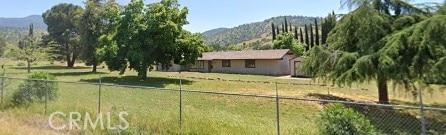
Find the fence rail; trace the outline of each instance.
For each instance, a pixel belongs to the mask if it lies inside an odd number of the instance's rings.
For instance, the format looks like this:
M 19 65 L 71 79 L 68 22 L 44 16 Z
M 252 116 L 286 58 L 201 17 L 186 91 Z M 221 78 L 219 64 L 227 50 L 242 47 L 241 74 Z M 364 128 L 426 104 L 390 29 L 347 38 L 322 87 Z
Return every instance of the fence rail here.
M 106 86 L 128 88 L 135 88 L 147 90 L 159 91 L 163 91 L 178 92 L 179 101 L 178 106 L 179 104 L 179 121 L 180 129 L 183 125 L 184 120 L 183 116 L 184 112 L 183 93 L 191 93 L 204 94 L 217 95 L 228 96 L 249 97 L 271 99 L 275 101 L 276 123 L 277 134 L 281 134 L 280 103 L 283 100 L 287 100 L 307 102 L 330 103 L 340 103 L 345 105 L 356 106 L 376 107 L 383 108 L 399 108 L 417 110 L 420 114 L 420 120 L 421 126 L 419 130 L 423 134 L 428 134 L 428 124 L 430 124 L 426 122 L 426 111 L 436 111 L 441 112 L 446 114 L 446 108 L 427 107 L 421 100 L 422 94 L 420 94 L 420 101 L 419 105 L 399 105 L 383 104 L 354 102 L 348 101 L 329 100 L 309 98 L 304 98 L 284 96 L 279 95 L 278 85 L 279 83 L 275 82 L 275 95 L 268 95 L 248 94 L 240 93 L 218 92 L 212 91 L 194 90 L 190 90 L 182 88 L 182 79 L 183 78 L 179 77 L 179 89 L 166 88 L 154 87 L 143 86 L 123 85 L 108 83 L 104 83 L 101 76 L 99 76 L 98 82 L 82 82 L 66 81 L 43 79 L 34 79 L 14 77 L 7 77 L 4 71 L 0 78 L 1 104 L 4 104 L 4 92 L 6 89 L 6 80 L 36 81 L 45 83 L 46 89 L 48 89 L 48 83 L 52 83 L 52 82 L 69 84 L 90 85 L 97 86 L 98 93 L 97 98 L 97 105 L 98 113 L 102 112 L 101 111 L 101 103 L 103 89 Z M 45 97 L 45 101 L 44 114 L 47 114 L 48 102 L 48 90 L 46 90 Z M 444 125 L 446 129 L 446 125 Z

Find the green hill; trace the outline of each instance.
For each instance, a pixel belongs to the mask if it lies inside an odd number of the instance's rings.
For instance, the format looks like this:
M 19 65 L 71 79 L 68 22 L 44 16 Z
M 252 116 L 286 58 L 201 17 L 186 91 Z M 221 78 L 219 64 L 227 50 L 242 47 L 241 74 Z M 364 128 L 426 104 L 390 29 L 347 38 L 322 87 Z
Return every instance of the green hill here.
M 9 43 L 14 44 L 18 43 L 20 39 L 22 39 L 25 35 L 29 34 L 27 33 L 29 32 L 27 27 L 18 28 L 14 27 L 0 27 L 0 38 L 4 39 L 5 41 Z M 34 28 L 34 32 L 39 35 L 43 33 L 47 33 L 46 29 L 38 28 Z
M 44 22 L 42 16 L 38 15 L 33 15 L 29 16 L 21 18 L 4 18 L 0 17 L 0 27 L 6 27 L 19 28 L 28 27 L 32 22 L 34 26 L 34 28 L 39 28 L 46 29 L 47 27 L 47 26 Z
M 36 34 L 46 33 L 46 31 L 47 25 L 43 22 L 43 18 L 39 15 L 32 15 L 27 17 L 21 18 L 0 18 L 0 38 L 4 39 L 7 42 L 13 44 L 18 43 L 20 39 L 28 33 L 28 28 L 31 23 L 34 25 L 34 29 Z
M 314 23 L 314 19 L 317 17 L 296 16 L 278 16 L 265 20 L 261 22 L 257 22 L 245 24 L 229 29 L 225 28 L 220 28 L 207 31 L 202 33 L 204 36 L 204 40 L 206 44 L 214 46 L 218 45 L 221 46 L 226 46 L 230 44 L 238 44 L 241 48 L 246 50 L 253 49 L 269 49 L 269 46 L 271 46 L 271 23 L 273 23 L 280 26 L 286 17 L 288 22 L 290 22 L 293 26 L 297 25 L 297 27 L 302 27 L 306 24 Z

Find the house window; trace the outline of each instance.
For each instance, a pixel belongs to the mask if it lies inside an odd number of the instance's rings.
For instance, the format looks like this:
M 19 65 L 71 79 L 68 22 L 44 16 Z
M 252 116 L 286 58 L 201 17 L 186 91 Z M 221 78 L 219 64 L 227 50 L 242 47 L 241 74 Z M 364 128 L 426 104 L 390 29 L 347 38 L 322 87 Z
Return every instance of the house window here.
M 229 60 L 222 60 L 222 67 L 231 67 L 231 61 Z
M 204 61 L 197 61 L 193 64 L 192 64 L 190 68 L 193 69 L 204 69 Z
M 245 60 L 245 68 L 255 68 L 256 67 L 255 64 L 255 60 Z

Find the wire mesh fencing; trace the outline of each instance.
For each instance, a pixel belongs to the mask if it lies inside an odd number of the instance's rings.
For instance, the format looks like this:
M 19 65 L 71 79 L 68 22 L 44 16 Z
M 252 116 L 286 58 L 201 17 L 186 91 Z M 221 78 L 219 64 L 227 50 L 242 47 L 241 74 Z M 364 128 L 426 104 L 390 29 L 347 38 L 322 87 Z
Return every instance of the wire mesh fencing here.
M 7 77 L 3 76 L 0 81 L 1 99 L 1 109 L 6 109 L 14 105 L 14 94 L 18 93 L 25 83 L 32 82 L 36 86 L 42 87 L 44 93 L 42 98 L 31 104 L 28 111 L 48 116 L 50 113 L 59 111 L 66 112 L 77 112 L 84 113 L 116 115 L 124 111 L 128 113 L 129 128 L 125 131 L 115 130 L 106 130 L 107 133 L 119 133 L 126 132 L 136 134 L 207 134 L 211 133 L 220 134 L 324 134 L 325 123 L 329 121 L 322 116 L 327 105 L 335 103 L 341 104 L 364 117 L 376 131 L 377 134 L 446 134 L 446 108 L 439 106 L 438 108 L 426 107 L 423 103 L 416 105 L 382 105 L 369 102 L 361 103 L 337 96 L 335 90 L 324 92 L 306 91 L 306 96 L 301 97 L 291 96 L 294 91 L 280 89 L 293 89 L 302 85 L 293 85 L 277 83 L 263 83 L 258 86 L 270 89 L 261 93 L 252 94 L 223 91 L 194 90 L 187 84 L 194 83 L 189 80 L 178 78 L 171 78 L 164 81 L 172 84 L 165 84 L 148 81 L 138 82 L 139 86 L 128 84 L 133 82 L 118 82 L 116 78 L 104 77 L 77 82 L 59 81 Z M 49 93 L 48 86 L 57 82 L 57 94 L 55 99 L 48 98 Z M 166 85 L 174 85 L 178 88 L 166 88 Z M 118 118 L 110 121 L 118 122 Z M 343 129 L 347 131 L 352 129 Z M 132 81 L 140 81 L 136 79 Z

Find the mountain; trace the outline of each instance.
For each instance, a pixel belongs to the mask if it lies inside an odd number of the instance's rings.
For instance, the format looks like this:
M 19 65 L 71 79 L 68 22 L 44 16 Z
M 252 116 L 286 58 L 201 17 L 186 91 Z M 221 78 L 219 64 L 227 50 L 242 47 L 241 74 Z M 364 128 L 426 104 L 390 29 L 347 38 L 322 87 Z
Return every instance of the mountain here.
M 0 27 L 6 27 L 19 28 L 28 27 L 32 22 L 34 26 L 34 28 L 39 28 L 46 29 L 47 27 L 47 26 L 44 22 L 42 17 L 39 15 L 32 15 L 27 17 L 21 18 L 4 18 L 0 17 Z
M 229 29 L 230 28 L 217 28 L 215 29 L 209 30 L 202 33 L 205 37 L 212 37 Z
M 47 25 L 44 23 L 43 18 L 39 15 L 32 15 L 27 17 L 21 18 L 0 18 L 0 38 L 4 39 L 5 41 L 13 44 L 18 43 L 21 38 L 28 34 L 28 28 L 31 23 L 34 25 L 34 29 L 36 34 L 41 34 L 46 32 Z
M 284 21 L 284 18 L 286 18 L 288 23 L 291 23 L 292 26 L 302 27 L 306 24 L 314 23 L 314 19 L 318 19 L 319 23 L 320 18 L 316 17 L 298 16 L 280 16 L 276 17 L 273 17 L 260 22 L 256 22 L 245 24 L 243 24 L 233 28 L 219 28 L 207 31 L 202 33 L 205 43 L 212 46 L 226 46 L 232 44 L 236 44 L 243 49 L 269 49 L 272 44 L 271 41 L 272 40 L 271 33 L 272 29 L 271 28 L 271 23 L 273 23 L 281 29 L 281 26 Z

